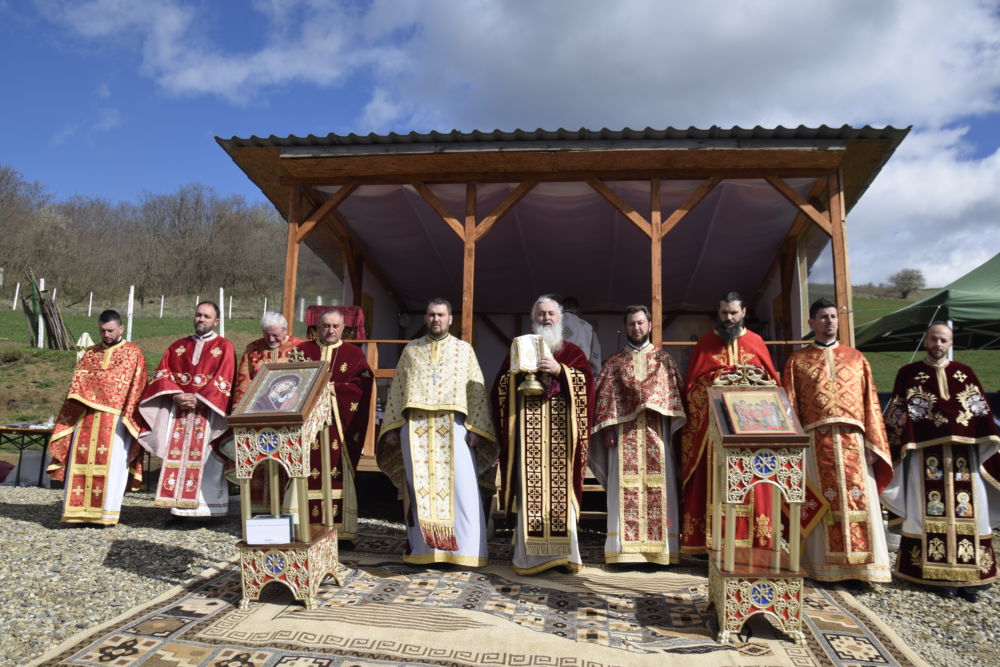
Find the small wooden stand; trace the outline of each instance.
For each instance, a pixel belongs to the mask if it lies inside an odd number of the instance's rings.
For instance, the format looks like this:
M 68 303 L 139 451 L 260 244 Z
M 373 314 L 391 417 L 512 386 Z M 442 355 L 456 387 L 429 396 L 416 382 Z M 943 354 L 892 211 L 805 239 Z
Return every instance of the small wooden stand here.
M 236 476 L 240 485 L 243 540 L 236 544 L 241 553 L 242 591 L 241 609 L 246 609 L 251 600 L 258 600 L 262 589 L 270 582 L 280 582 L 290 589 L 295 599 L 302 601 L 307 609 L 314 609 L 319 586 L 328 574 L 340 585 L 337 533 L 333 520 L 329 451 L 321 451 L 321 473 L 323 481 L 323 526 L 311 527 L 308 518 L 308 500 L 307 479 L 310 473 L 310 451 L 323 429 L 329 426 L 332 416 L 327 384 L 328 372 L 325 361 L 295 364 L 267 364 L 261 369 L 229 421 L 234 430 L 236 457 Z M 250 481 L 257 464 L 267 462 L 269 474 L 269 501 L 271 514 L 279 515 L 281 511 L 278 466 L 283 466 L 291 479 L 299 510 L 295 519 L 295 541 L 284 544 L 246 544 L 247 521 L 252 518 Z M 308 387 L 300 409 L 281 413 L 271 412 L 262 414 L 242 411 L 257 393 L 258 381 L 266 382 L 267 370 L 279 368 L 283 371 L 310 368 L 317 365 L 320 369 Z
M 750 433 L 736 434 L 723 402 L 724 392 L 759 391 L 759 387 L 711 387 L 708 392 L 710 407 L 709 427 L 714 461 L 710 486 L 712 533 L 721 547 L 709 552 L 709 584 L 711 601 L 718 615 L 719 628 L 718 641 L 726 644 L 732 635 L 739 632 L 747 619 L 756 614 L 764 614 L 799 645 L 805 642 L 801 621 L 804 572 L 800 568 L 800 512 L 805 493 L 805 457 L 809 440 L 791 409 L 784 391 L 777 387 L 769 388 L 780 400 L 786 420 L 794 433 Z M 750 489 L 760 484 L 769 484 L 779 492 L 772 494 L 772 519 L 771 548 L 753 546 L 736 549 L 736 505 L 743 503 Z M 782 497 L 789 505 L 788 553 L 782 552 Z

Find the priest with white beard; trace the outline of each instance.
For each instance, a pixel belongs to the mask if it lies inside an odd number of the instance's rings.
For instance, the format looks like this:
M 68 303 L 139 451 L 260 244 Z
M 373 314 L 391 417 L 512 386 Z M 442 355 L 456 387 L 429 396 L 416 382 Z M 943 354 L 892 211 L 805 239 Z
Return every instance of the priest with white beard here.
M 540 358 L 536 375 L 542 386 L 541 394 L 527 395 L 519 390 L 528 373 L 511 369 L 510 356 L 505 359 L 492 391 L 492 401 L 500 447 L 500 508 L 510 516 L 516 516 L 513 568 L 518 574 L 534 574 L 556 566 L 573 573 L 582 566 L 577 539 L 577 530 L 593 403 L 593 378 L 588 358 L 579 347 L 563 339 L 562 309 L 553 295 L 546 294 L 537 299 L 532 309 L 533 332 L 541 338 L 551 355 Z

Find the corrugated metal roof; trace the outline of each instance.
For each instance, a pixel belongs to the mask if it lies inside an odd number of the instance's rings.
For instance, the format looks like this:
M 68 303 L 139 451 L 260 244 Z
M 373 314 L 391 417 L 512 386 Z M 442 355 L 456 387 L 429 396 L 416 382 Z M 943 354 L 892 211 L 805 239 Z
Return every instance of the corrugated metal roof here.
M 785 143 L 791 140 L 801 140 L 806 143 L 815 142 L 861 140 L 889 141 L 896 145 L 905 137 L 910 128 L 899 129 L 889 126 L 878 128 L 867 126 L 856 128 L 846 125 L 837 128 L 824 125 L 814 128 L 801 125 L 794 128 L 779 127 L 725 128 L 714 126 L 704 129 L 693 127 L 682 129 L 669 127 L 661 130 L 650 128 L 613 130 L 606 128 L 591 130 L 587 128 L 547 130 L 543 129 L 503 131 L 499 130 L 462 132 L 458 130 L 447 132 L 369 134 L 365 135 L 352 134 L 300 137 L 296 135 L 240 138 L 235 136 L 229 139 L 215 138 L 224 148 L 274 147 L 290 148 L 303 147 L 345 147 L 434 144 L 438 145 L 557 142 L 666 142 L 759 141 L 778 140 Z

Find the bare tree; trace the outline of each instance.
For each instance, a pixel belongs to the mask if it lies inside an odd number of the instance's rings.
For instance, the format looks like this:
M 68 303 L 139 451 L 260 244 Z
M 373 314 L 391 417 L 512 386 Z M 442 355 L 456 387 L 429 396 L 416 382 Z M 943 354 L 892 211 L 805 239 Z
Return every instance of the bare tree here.
M 925 279 L 922 273 L 919 269 L 911 268 L 904 268 L 888 277 L 888 284 L 891 288 L 899 293 L 901 298 L 905 299 L 909 294 L 915 290 L 923 288 L 925 284 Z

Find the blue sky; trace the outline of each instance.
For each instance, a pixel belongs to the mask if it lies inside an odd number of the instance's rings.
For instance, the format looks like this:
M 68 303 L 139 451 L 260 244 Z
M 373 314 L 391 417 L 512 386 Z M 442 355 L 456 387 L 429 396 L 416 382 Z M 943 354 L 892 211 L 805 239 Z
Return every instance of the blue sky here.
M 897 268 L 920 266 L 931 284 L 942 285 L 1000 251 L 1000 11 L 997 2 L 942 3 L 931 0 L 707 1 L 683 4 L 658 1 L 532 0 L 379 0 L 347 2 L 313 0 L 0 0 L 0 162 L 45 185 L 59 200 L 75 194 L 132 201 L 145 191 L 163 193 L 194 181 L 259 202 L 260 194 L 213 141 L 214 136 L 525 128 L 849 125 L 915 127 L 848 219 L 853 282 L 881 281 Z

